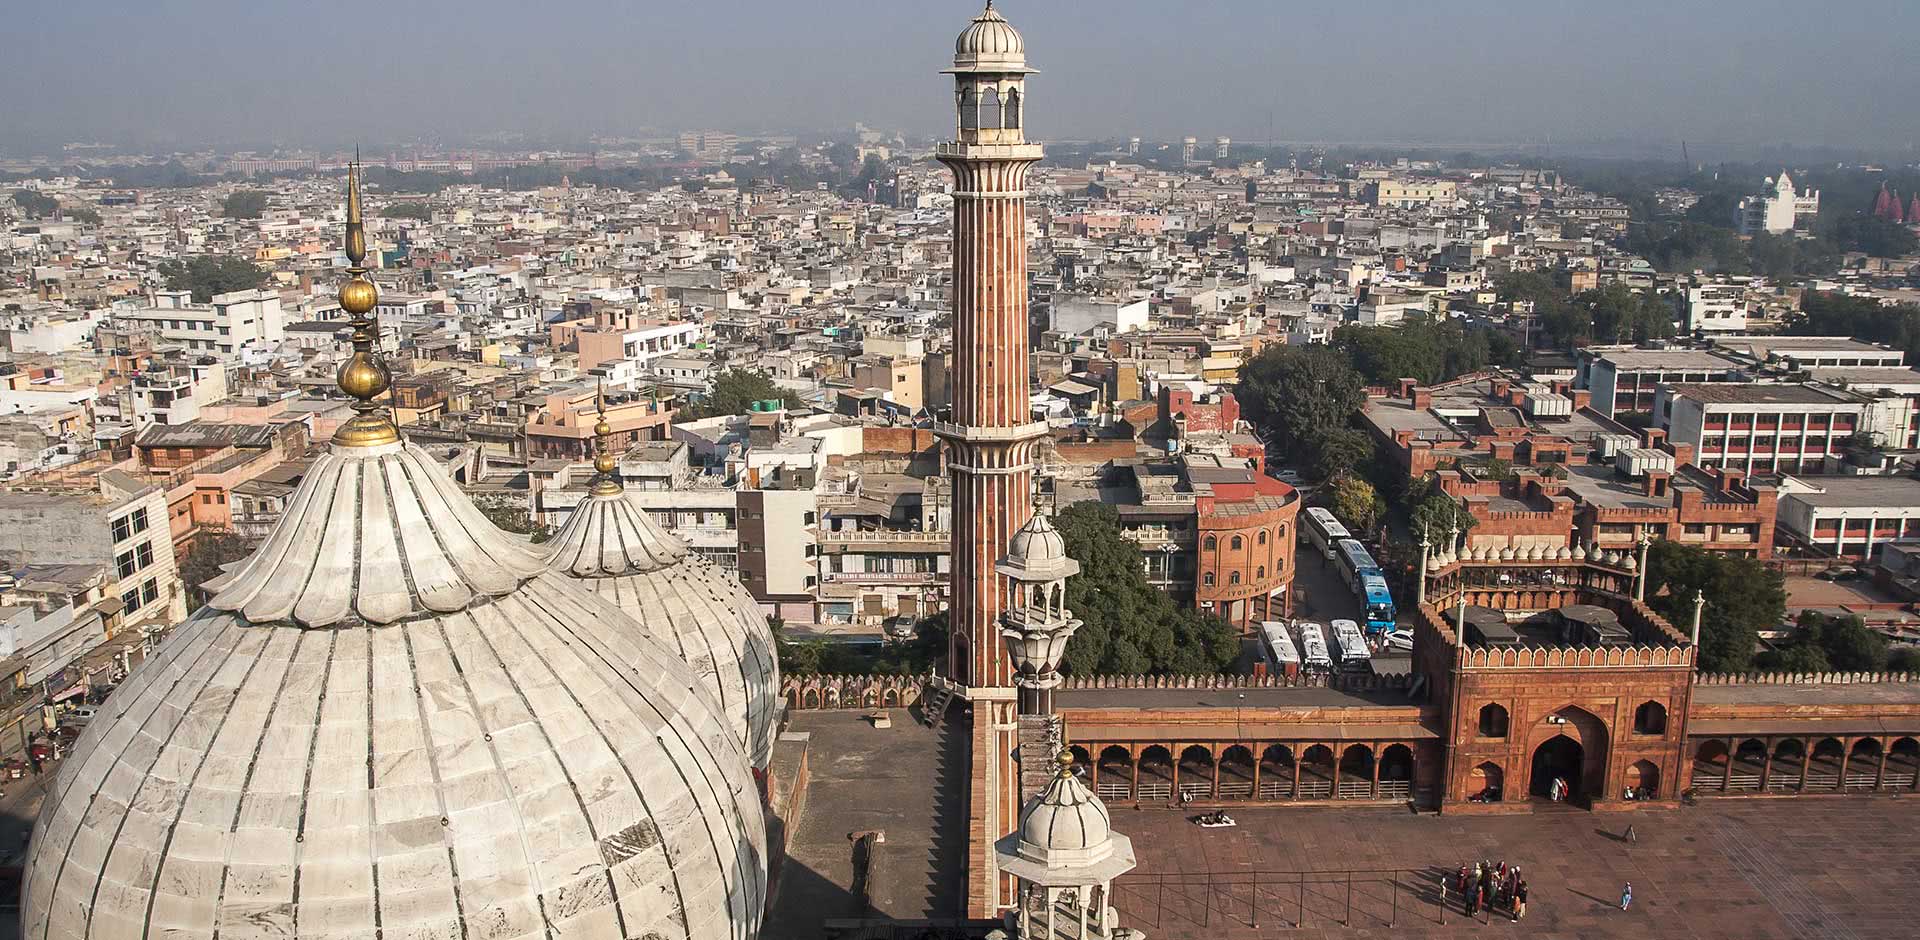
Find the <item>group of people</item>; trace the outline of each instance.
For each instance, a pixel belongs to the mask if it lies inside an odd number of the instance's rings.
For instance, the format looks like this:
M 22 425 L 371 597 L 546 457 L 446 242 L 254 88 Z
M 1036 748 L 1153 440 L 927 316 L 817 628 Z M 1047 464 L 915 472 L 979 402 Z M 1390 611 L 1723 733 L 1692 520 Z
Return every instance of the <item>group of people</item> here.
M 1570 792 L 1566 779 L 1556 775 L 1549 784 L 1549 794 L 1550 800 L 1557 802 L 1565 800 Z
M 1528 897 L 1528 886 L 1518 866 L 1509 867 L 1503 860 L 1498 865 L 1485 861 L 1460 866 L 1457 877 L 1457 889 L 1462 896 L 1466 915 L 1472 917 L 1484 909 L 1490 912 L 1497 910 L 1504 911 L 1516 922 L 1524 916 Z

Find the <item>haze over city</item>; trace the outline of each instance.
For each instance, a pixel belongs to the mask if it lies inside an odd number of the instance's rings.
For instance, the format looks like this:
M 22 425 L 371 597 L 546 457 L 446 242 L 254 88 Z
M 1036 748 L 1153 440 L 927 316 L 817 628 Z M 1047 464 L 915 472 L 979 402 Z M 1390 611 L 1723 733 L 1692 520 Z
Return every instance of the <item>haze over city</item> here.
M 755 0 L 723 4 L 573 0 L 536 6 L 503 0 L 298 4 L 195 0 L 113 3 L 22 3 L 8 15 L 9 65 L 0 76 L 0 147 L 15 151 L 85 139 L 191 148 L 212 141 L 320 146 L 509 134 L 554 138 L 710 127 L 746 132 L 841 129 L 857 122 L 924 135 L 940 132 L 941 83 L 921 66 L 948 47 L 955 3 Z M 1011 13 L 1052 39 L 1038 63 L 1036 137 L 1054 139 L 1228 135 L 1243 140 L 1584 145 L 1611 141 L 1647 146 L 1781 144 L 1904 152 L 1920 134 L 1920 70 L 1912 66 L 1920 5 L 1899 0 L 1850 0 L 1822 7 L 1786 2 L 1492 2 L 1338 4 L 1232 0 L 1191 3 L 1124 1 L 1097 4 L 1014 2 Z

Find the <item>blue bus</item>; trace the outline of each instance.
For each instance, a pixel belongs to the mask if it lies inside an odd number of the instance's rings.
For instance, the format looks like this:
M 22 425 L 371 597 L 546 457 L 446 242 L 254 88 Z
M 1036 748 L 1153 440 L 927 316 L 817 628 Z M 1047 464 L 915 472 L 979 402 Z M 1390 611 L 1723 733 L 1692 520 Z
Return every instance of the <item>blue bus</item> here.
M 1337 543 L 1336 562 L 1349 587 L 1364 606 L 1366 627 L 1369 632 L 1387 631 L 1394 628 L 1396 611 L 1383 572 L 1362 544 L 1356 540 L 1344 539 Z

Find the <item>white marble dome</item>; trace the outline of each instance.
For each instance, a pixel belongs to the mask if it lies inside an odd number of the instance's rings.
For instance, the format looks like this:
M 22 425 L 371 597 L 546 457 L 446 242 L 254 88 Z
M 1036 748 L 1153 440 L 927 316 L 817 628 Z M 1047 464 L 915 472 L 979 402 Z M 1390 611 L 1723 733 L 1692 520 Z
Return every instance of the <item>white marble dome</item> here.
M 989 2 L 983 11 L 975 17 L 956 39 L 954 61 L 955 70 L 976 71 L 1025 71 L 1024 39 Z
M 641 638 L 641 627 L 492 526 L 423 450 L 399 442 L 335 447 L 311 467 L 263 547 L 215 585 L 216 596 L 111 694 L 51 783 L 24 867 L 22 935 L 33 938 L 456 938 L 644 937 L 750 940 L 758 935 L 766 888 L 765 818 L 744 748 L 684 662 Z
M 1064 537 L 1051 523 L 1047 514 L 1035 511 L 1026 523 L 1010 537 L 1006 553 L 996 567 L 1003 574 L 1025 581 L 1061 581 L 1078 573 L 1080 565 L 1068 556 Z
M 1063 768 L 1049 783 L 1045 790 L 1027 803 L 1022 812 L 1018 833 L 1017 854 L 1030 861 L 1054 867 L 1089 865 L 1103 861 L 1113 853 L 1114 839 L 1108 808 L 1070 770 L 1067 757 L 1060 760 Z
M 780 681 L 774 637 L 759 604 L 734 576 L 694 552 L 662 528 L 616 486 L 588 495 L 550 544 L 549 563 L 556 570 L 579 581 L 629 615 L 648 636 L 684 659 L 717 700 L 756 769 L 764 770 L 770 762 L 777 721 Z

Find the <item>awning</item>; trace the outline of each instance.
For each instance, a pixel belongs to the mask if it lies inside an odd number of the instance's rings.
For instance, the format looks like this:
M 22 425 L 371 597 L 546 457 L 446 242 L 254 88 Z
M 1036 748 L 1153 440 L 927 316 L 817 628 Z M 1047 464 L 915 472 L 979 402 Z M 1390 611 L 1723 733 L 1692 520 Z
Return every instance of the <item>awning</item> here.
M 85 692 L 87 685 L 85 681 L 83 681 L 56 693 L 50 697 L 50 701 L 54 703 L 58 703 L 70 698 L 78 696 Z
M 1731 738 L 1770 736 L 1813 737 L 1844 735 L 1920 735 L 1920 715 L 1893 715 L 1885 717 L 1862 716 L 1803 719 L 1697 719 L 1687 722 L 1688 737 Z

